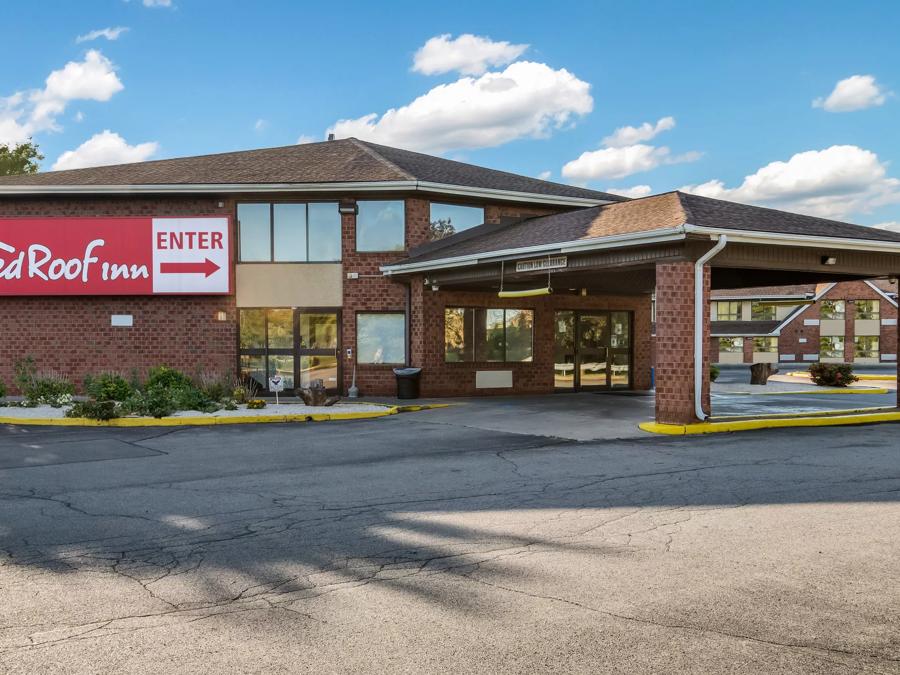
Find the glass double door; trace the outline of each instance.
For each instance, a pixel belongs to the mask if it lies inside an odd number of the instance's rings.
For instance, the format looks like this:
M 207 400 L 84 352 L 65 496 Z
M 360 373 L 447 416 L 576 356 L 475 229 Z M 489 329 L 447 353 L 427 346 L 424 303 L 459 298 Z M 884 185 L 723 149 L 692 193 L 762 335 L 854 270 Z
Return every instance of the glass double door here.
M 295 314 L 296 327 L 295 331 L 296 341 L 296 381 L 298 387 L 307 387 L 316 380 L 322 380 L 328 391 L 337 391 L 340 387 L 339 357 L 338 353 L 339 343 L 339 313 L 334 311 L 297 310 Z
M 632 313 L 625 311 L 558 311 L 554 317 L 554 371 L 555 389 L 563 391 L 572 391 L 596 389 L 626 389 L 631 387 L 632 358 L 631 351 Z

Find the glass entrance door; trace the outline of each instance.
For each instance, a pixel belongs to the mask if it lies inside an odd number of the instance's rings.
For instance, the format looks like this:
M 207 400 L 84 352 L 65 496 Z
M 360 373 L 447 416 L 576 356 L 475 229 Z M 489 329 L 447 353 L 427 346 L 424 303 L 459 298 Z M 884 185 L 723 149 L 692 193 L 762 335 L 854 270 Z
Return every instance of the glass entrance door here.
M 301 310 L 297 312 L 297 381 L 299 387 L 309 387 L 314 380 L 322 380 L 327 390 L 336 392 L 340 387 L 340 380 L 338 351 L 339 335 L 339 313 L 334 311 Z
M 631 312 L 585 311 L 560 311 L 555 314 L 554 336 L 554 378 L 556 390 L 564 391 L 631 388 Z

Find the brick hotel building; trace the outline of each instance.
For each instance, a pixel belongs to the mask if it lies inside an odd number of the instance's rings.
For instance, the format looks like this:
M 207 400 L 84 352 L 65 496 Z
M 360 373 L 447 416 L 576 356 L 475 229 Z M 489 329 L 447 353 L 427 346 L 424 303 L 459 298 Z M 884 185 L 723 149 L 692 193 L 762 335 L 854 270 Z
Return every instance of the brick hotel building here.
M 191 372 L 237 372 L 265 383 L 269 374 L 283 374 L 291 388 L 320 378 L 333 390 L 346 392 L 354 373 L 363 395 L 392 394 L 396 365 L 421 366 L 424 396 L 561 392 L 650 388 L 654 316 L 657 420 L 687 422 L 710 413 L 707 380 L 693 377 L 721 358 L 723 336 L 716 332 L 733 307 L 719 303 L 744 302 L 734 289 L 779 286 L 812 287 L 813 298 L 780 298 L 774 306 L 797 299 L 798 326 L 815 317 L 822 332 L 825 284 L 885 291 L 877 297 L 851 292 L 853 324 L 844 328 L 840 349 L 856 350 L 862 313 L 874 310 L 856 300 L 880 300 L 878 322 L 896 317 L 896 301 L 889 310 L 889 280 L 900 271 L 900 235 L 875 229 L 673 192 L 636 200 L 349 139 L 278 148 L 0 178 L 0 347 L 0 379 L 10 384 L 14 360 L 31 354 L 41 367 L 61 371 L 78 381 L 99 370 L 142 371 L 163 363 Z M 896 352 L 896 325 L 879 336 L 878 360 Z M 790 352 L 806 361 L 799 337 Z M 215 233 L 223 233 L 224 247 L 214 248 Z

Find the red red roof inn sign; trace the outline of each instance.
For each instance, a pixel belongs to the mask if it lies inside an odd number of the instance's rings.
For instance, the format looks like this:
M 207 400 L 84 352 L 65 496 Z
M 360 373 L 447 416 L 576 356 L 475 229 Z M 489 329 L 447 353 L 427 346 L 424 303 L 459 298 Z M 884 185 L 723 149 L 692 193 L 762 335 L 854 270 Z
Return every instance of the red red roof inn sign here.
M 226 217 L 157 218 L 152 217 L 111 217 L 107 218 L 36 218 L 0 219 L 0 295 L 143 295 L 166 294 L 228 294 L 232 293 L 230 220 Z

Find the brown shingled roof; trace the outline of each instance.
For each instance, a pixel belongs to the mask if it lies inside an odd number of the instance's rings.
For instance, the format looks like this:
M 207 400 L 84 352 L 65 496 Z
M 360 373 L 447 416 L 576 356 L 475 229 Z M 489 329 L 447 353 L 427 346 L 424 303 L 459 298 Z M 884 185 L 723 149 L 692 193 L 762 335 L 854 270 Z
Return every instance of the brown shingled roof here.
M 436 245 L 427 246 L 398 264 L 416 263 L 528 247 L 545 246 L 624 234 L 674 228 L 686 225 L 720 229 L 894 242 L 900 242 L 900 234 L 878 229 L 787 212 L 713 199 L 676 191 L 653 196 L 529 219 L 499 229 L 496 225 L 483 225 L 447 238 Z
M 590 199 L 598 202 L 623 201 L 623 197 L 569 185 L 560 184 L 520 175 L 348 138 L 340 140 L 217 154 L 14 176 L 0 177 L 0 188 L 9 186 L 102 186 L 304 184 L 356 182 L 391 182 L 420 181 L 550 196 Z

